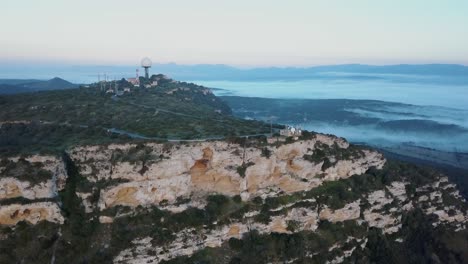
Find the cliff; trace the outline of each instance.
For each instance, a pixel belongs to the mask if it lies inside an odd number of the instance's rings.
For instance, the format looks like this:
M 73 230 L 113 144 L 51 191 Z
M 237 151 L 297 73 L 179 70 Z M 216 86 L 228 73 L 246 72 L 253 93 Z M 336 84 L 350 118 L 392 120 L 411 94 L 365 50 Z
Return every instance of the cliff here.
M 372 167 L 382 168 L 386 161 L 378 152 L 366 150 L 356 150 L 355 156 L 339 160 L 334 156 L 327 157 L 335 163 L 326 169 L 323 160 L 316 162 L 306 160 L 307 155 L 313 155 L 317 149 L 335 147 L 336 151 L 347 150 L 350 145 L 343 140 L 320 135 L 313 139 L 293 142 L 279 146 L 248 147 L 244 150 L 243 146 L 222 141 L 182 144 L 110 145 L 106 147 L 78 147 L 71 150 L 70 155 L 79 168 L 80 174 L 90 182 L 113 181 L 117 184 L 109 184 L 100 191 L 97 207 L 101 210 L 117 205 L 138 206 L 158 205 L 164 201 L 165 205 L 172 205 L 180 199 L 194 197 L 201 198 L 213 193 L 231 196 L 240 195 L 244 201 L 259 196 L 263 198 L 309 190 L 320 185 L 324 182 L 347 178 L 356 174 L 362 174 Z M 262 152 L 268 152 L 269 156 L 262 155 Z
M 422 186 L 409 196 L 406 190 L 410 183 L 395 181 L 378 190 L 369 193 L 354 201 L 334 210 L 312 198 L 298 201 L 275 208 L 269 208 L 269 213 L 273 214 L 266 223 L 260 223 L 256 218 L 260 213 L 259 211 L 247 212 L 241 217 L 242 221 L 234 221 L 228 224 L 199 229 L 189 228 L 178 232 L 174 240 L 161 246 L 154 246 L 152 242 L 155 239 L 149 236 L 132 240 L 132 246 L 120 252 L 114 261 L 118 263 L 155 263 L 192 255 L 205 248 L 221 248 L 233 238 L 238 239 L 244 238 L 253 230 L 261 234 L 279 233 L 290 234 L 297 232 L 310 232 L 320 234 L 319 225 L 324 222 L 339 223 L 346 224 L 354 220 L 357 226 L 381 229 L 384 234 L 392 235 L 394 243 L 402 243 L 404 235 L 402 231 L 402 218 L 416 207 L 423 208 L 424 213 L 429 216 L 433 215 L 437 216 L 432 223 L 432 227 L 443 225 L 457 231 L 466 230 L 468 219 L 468 212 L 465 207 L 444 204 L 443 196 L 447 195 L 447 199 L 456 199 L 464 203 L 466 202 L 448 181 L 446 177 L 442 177 L 431 184 Z M 327 251 L 336 257 L 330 262 L 339 263 L 350 257 L 357 248 L 364 249 L 368 243 L 367 232 L 350 236 L 330 246 Z M 320 250 L 316 252 L 309 252 L 309 256 L 305 258 L 312 262 L 314 254 L 320 254 Z
M 59 191 L 64 190 L 67 177 L 63 161 L 59 158 L 48 156 L 32 155 L 34 156 L 4 158 L 0 164 L 0 203 L 9 205 L 0 207 L 0 225 L 13 225 L 20 221 L 24 220 L 34 224 L 42 220 L 63 223 L 63 218 L 56 203 L 50 202 L 42 202 L 52 200 L 57 197 Z M 14 203 L 21 199 L 23 204 Z
M 51 156 L 43 156 L 35 155 L 27 157 L 14 157 L 2 160 L 0 167 L 0 200 L 9 198 L 22 197 L 32 200 L 42 198 L 52 198 L 56 196 L 58 191 L 62 190 L 65 187 L 66 175 L 64 163 L 61 159 Z
M 382 250 L 394 262 L 402 262 L 408 256 L 426 257 L 415 245 L 436 246 L 443 249 L 436 255 L 428 256 L 443 262 L 465 262 L 468 258 L 464 248 L 468 243 L 467 236 L 468 209 L 466 201 L 447 177 L 433 170 L 388 161 L 376 151 L 351 145 L 343 139 L 328 135 L 307 133 L 298 139 L 268 140 L 261 139 L 170 143 L 152 143 L 95 145 L 74 147 L 65 153 L 63 159 L 50 156 L 11 157 L 2 160 L 0 170 L 1 174 L 0 241 L 5 244 L 14 242 L 21 248 L 28 247 L 28 252 L 52 252 L 50 245 L 66 255 L 56 255 L 57 261 L 64 261 L 72 255 L 78 262 L 91 260 L 102 263 L 191 263 L 198 262 L 221 263 L 255 263 L 306 262 L 331 263 L 382 260 L 377 254 Z M 16 255 L 0 254 L 0 261 L 9 262 L 20 258 Z M 21 241 L 26 235 L 32 233 L 45 239 L 36 241 Z M 32 262 L 49 262 L 52 253 L 48 253 L 40 260 L 25 256 Z M 383 245 L 383 249 L 375 249 L 374 245 Z M 426 248 L 424 252 L 434 252 Z

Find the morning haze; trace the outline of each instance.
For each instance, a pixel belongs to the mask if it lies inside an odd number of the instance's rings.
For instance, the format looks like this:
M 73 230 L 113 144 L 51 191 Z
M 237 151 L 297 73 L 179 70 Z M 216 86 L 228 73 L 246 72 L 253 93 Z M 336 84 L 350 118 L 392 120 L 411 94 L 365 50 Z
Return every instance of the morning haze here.
M 468 263 L 468 2 L 464 0 L 288 0 L 196 0 L 135 0 L 20 0 L 0 2 L 0 231 L 0 263 L 95 263 L 136 264 L 158 263 L 255 264 L 350 263 L 371 264 Z
M 373 64 L 468 63 L 468 29 L 465 25 L 468 3 L 462 0 L 446 1 L 401 1 L 307 1 L 303 0 L 293 1 L 216 1 L 212 0 L 190 1 L 113 1 L 25 0 L 3 2 L 0 19 L 2 40 L 0 44 L 0 61 L 5 62 L 21 61 L 38 63 L 45 62 L 80 64 L 114 64 L 127 65 L 135 63 L 135 56 L 150 56 L 162 63 L 174 62 L 180 64 L 224 64 L 248 67 L 257 66 L 301 66 L 356 63 Z

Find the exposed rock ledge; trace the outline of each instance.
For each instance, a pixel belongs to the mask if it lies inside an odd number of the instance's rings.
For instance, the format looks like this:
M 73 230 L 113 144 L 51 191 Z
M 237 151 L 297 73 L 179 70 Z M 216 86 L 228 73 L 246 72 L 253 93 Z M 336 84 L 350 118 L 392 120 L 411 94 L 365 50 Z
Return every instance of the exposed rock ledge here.
M 15 225 L 21 221 L 26 221 L 36 225 L 40 221 L 44 220 L 61 224 L 63 225 L 64 219 L 60 213 L 60 209 L 56 203 L 48 202 L 38 202 L 40 203 L 24 204 L 26 205 L 17 204 L 13 204 L 0 207 L 0 225 Z
M 181 256 L 189 256 L 206 247 L 219 247 L 231 238 L 240 238 L 251 230 L 255 230 L 261 233 L 289 233 L 306 230 L 313 232 L 317 230 L 319 221 L 325 220 L 333 223 L 354 220 L 360 225 L 365 224 L 370 227 L 377 227 L 387 234 L 398 233 L 401 229 L 401 216 L 413 208 L 413 200 L 409 199 L 405 187 L 410 183 L 393 181 L 383 189 L 372 192 L 353 202 L 347 204 L 342 208 L 333 210 L 325 206 L 321 208 L 316 204 L 314 199 L 308 201 L 313 203 L 306 207 L 298 207 L 293 203 L 270 210 L 273 211 L 285 211 L 285 213 L 271 217 L 270 221 L 266 224 L 255 222 L 252 218 L 259 212 L 249 212 L 245 213 L 241 222 L 236 222 L 210 229 L 200 229 L 188 228 L 177 233 L 175 239 L 163 245 L 154 246 L 151 242 L 154 238 L 148 237 L 139 238 L 132 241 L 132 247 L 122 250 L 114 260 L 115 263 L 158 263 L 164 260 L 169 260 Z M 429 210 L 425 211 L 427 215 L 435 214 L 439 218 L 434 220 L 434 224 L 444 224 L 458 230 L 465 229 L 468 221 L 468 213 L 457 210 L 455 215 L 448 216 L 449 207 L 442 210 L 433 212 Z M 336 259 L 335 263 L 339 263 L 351 255 L 352 251 L 344 251 L 344 255 Z M 288 224 L 292 220 L 295 224 L 295 230 L 288 230 Z M 419 190 L 414 200 L 418 200 L 417 196 L 422 195 L 423 190 Z M 366 240 L 364 236 L 356 241 Z
M 218 193 L 226 195 L 240 195 L 244 201 L 256 196 L 274 196 L 281 192 L 288 193 L 307 190 L 319 186 L 322 182 L 340 179 L 363 173 L 373 166 L 380 168 L 385 164 L 385 160 L 381 154 L 374 151 L 362 150 L 359 157 L 342 160 L 336 160 L 334 156 L 327 157 L 334 162 L 332 166 L 322 170 L 323 161 L 316 163 L 304 159 L 304 155 L 313 155 L 317 145 L 322 144 L 347 149 L 350 145 L 342 139 L 319 134 L 315 139 L 287 144 L 277 147 L 271 146 L 267 147 L 271 155 L 266 157 L 259 148 L 246 148 L 244 160 L 244 149 L 239 144 L 232 144 L 222 141 L 204 142 L 187 145 L 148 144 L 144 146 L 155 158 L 142 162 L 112 161 L 117 153 L 124 154 L 137 147 L 133 144 L 101 146 L 78 147 L 71 150 L 70 155 L 79 168 L 82 175 L 92 182 L 108 179 L 122 179 L 128 182 L 113 185 L 101 190 L 98 207 L 102 210 L 116 205 L 136 206 L 141 205 L 157 205 L 163 201 L 169 204 L 175 203 L 178 197 L 188 198 L 194 193 Z M 244 162 L 250 165 L 246 168 L 244 178 L 239 174 L 238 169 Z
M 34 184 L 30 181 L 24 181 L 20 180 L 14 176 L 6 174 L 6 168 L 0 165 L 0 175 L 2 176 L 0 179 L 0 200 L 9 198 L 22 197 L 32 200 L 43 198 L 52 198 L 56 196 L 58 191 L 62 190 L 65 187 L 66 177 L 65 165 L 61 159 L 51 156 L 45 156 L 35 155 L 24 158 L 24 160 L 32 164 L 40 164 L 42 170 L 50 172 L 51 176 L 49 179 Z M 13 157 L 8 159 L 9 160 L 17 163 L 20 157 Z M 29 177 L 34 177 L 38 175 L 32 175 Z

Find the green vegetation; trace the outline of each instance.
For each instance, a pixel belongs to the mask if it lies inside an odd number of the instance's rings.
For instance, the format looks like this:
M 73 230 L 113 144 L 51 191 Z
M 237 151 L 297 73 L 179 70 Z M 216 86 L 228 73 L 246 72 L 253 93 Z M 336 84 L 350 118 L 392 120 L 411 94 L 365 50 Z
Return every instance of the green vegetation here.
M 237 167 L 237 170 L 236 168 L 238 174 L 243 178 L 245 177 L 245 175 L 247 168 L 254 165 L 254 163 L 252 162 L 247 162 L 249 163 L 244 163 L 241 165 Z
M 323 161 L 322 170 L 323 171 L 335 165 L 338 161 L 343 160 L 357 159 L 365 156 L 363 152 L 361 147 L 353 145 L 351 145 L 346 149 L 340 148 L 336 142 L 331 146 L 324 144 L 320 142 L 317 142 L 313 151 L 313 154 L 305 154 L 303 157 L 304 159 L 316 164 Z M 335 160 L 332 163 L 330 159 Z
M 0 263 L 50 263 L 52 256 L 54 243 L 58 238 L 57 233 L 60 227 L 59 225 L 48 222 L 41 222 L 34 226 L 23 222 L 21 222 L 16 225 L 14 229 L 9 227 L 0 227 L 0 233 L 6 238 L 1 240 L 0 245 Z
M 266 147 L 265 147 L 261 149 L 261 156 L 263 157 L 270 158 L 271 154 L 271 150 L 270 150 Z
M 43 124 L 39 122 L 33 122 L 28 124 L 3 124 L 0 128 L 0 155 L 8 156 L 15 155 L 22 155 L 38 153 L 45 154 L 54 154 L 59 155 L 63 150 L 76 145 L 97 144 L 105 144 L 113 142 L 118 143 L 133 141 L 142 141 L 140 140 L 133 140 L 126 136 L 109 133 L 104 129 L 97 127 L 89 127 L 87 128 L 67 125 L 47 124 Z
M 311 140 L 316 138 L 317 133 L 305 130 L 303 130 L 301 136 L 298 138 L 301 140 Z
M 43 169 L 43 163 L 37 162 L 32 163 L 23 158 L 19 158 L 19 161 L 14 161 L 4 158 L 0 160 L 0 167 L 4 168 L 0 174 L 0 178 L 6 177 L 10 177 L 15 178 L 21 181 L 27 181 L 34 185 L 52 179 L 52 172 Z
M 0 126 L 0 153 L 50 151 L 59 152 L 67 147 L 79 144 L 97 144 L 118 141 L 130 140 L 129 136 L 135 138 L 150 137 L 164 139 L 185 139 L 208 138 L 265 133 L 270 131 L 268 125 L 261 122 L 238 119 L 230 115 L 231 111 L 229 107 L 206 88 L 192 84 L 174 81 L 170 80 L 152 88 L 132 88 L 132 92 L 116 97 L 105 93 L 96 85 L 89 88 L 82 88 L 50 91 L 0 96 L 0 122 L 21 121 L 33 121 L 33 123 L 19 124 L 5 123 Z M 107 130 L 114 129 L 129 132 L 128 136 L 120 136 Z M 125 85 L 125 81 L 120 81 L 120 85 Z
M 133 164 L 137 162 L 143 162 L 154 159 L 156 158 L 152 148 L 143 144 L 137 144 L 137 145 L 124 152 L 123 150 L 118 149 L 114 151 L 113 151 L 111 159 L 112 163 L 125 162 L 129 162 Z
M 347 221 L 339 223 L 331 223 L 327 221 L 320 221 L 316 232 L 302 231 L 291 234 L 260 234 L 254 230 L 244 235 L 242 239 L 232 238 L 220 248 L 212 249 L 206 248 L 189 257 L 179 257 L 164 263 L 217 263 L 221 260 L 225 263 L 281 263 L 293 260 L 297 263 L 324 263 L 343 255 L 345 250 L 355 249 L 349 258 L 345 259 L 345 263 L 434 263 L 436 259 L 438 263 L 467 263 L 468 257 L 466 250 L 468 246 L 468 234 L 467 230 L 455 232 L 442 226 L 435 227 L 431 226 L 430 217 L 417 208 L 404 216 L 402 220 L 402 229 L 398 236 L 383 234 L 381 229 L 369 227 L 366 223 L 359 224 L 355 221 Z M 374 171 L 362 176 L 354 176 L 349 180 L 341 180 L 346 186 L 362 183 L 368 187 L 400 179 L 397 173 L 406 170 L 413 180 L 432 181 L 434 176 L 432 170 L 401 163 L 391 163 L 383 172 L 377 175 Z M 340 189 L 336 190 L 336 185 L 325 184 L 330 186 L 318 187 L 316 195 L 320 196 L 325 193 L 334 195 L 338 192 L 344 192 Z M 292 231 L 297 230 L 297 223 L 289 220 L 287 230 Z M 395 239 L 402 236 L 404 242 L 396 242 Z M 264 205 L 271 204 L 274 200 L 267 199 Z M 341 247 L 331 250 L 329 249 L 338 243 Z M 363 248 L 362 239 L 369 239 Z M 379 178 L 373 181 L 369 178 L 373 176 Z M 306 253 L 314 252 L 313 258 Z M 262 212 L 269 211 L 262 208 Z
M 338 242 L 346 241 L 348 236 L 360 238 L 366 234 L 368 228 L 364 225 L 359 225 L 354 221 L 345 221 L 347 222 L 333 224 L 328 222 L 321 222 L 317 231 L 313 232 L 304 231 L 291 234 L 280 234 L 276 233 L 268 234 L 260 234 L 255 230 L 245 234 L 241 240 L 232 238 L 221 248 L 214 251 L 211 249 L 205 249 L 190 257 L 181 257 L 164 263 L 211 263 L 209 260 L 217 259 L 218 251 L 222 251 L 229 260 L 223 263 L 283 263 L 293 259 L 298 259 L 300 263 L 324 263 L 331 260 L 336 257 L 338 252 L 328 250 L 331 246 Z M 307 252 L 312 252 L 317 253 L 311 258 L 307 256 Z M 354 240 L 349 244 L 358 244 Z M 230 249 L 229 252 L 226 248 Z

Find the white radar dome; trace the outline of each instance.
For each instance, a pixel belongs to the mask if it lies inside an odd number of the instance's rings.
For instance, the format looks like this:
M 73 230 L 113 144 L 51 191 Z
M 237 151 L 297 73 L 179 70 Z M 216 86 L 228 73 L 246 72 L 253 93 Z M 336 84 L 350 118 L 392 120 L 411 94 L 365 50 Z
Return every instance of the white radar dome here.
M 141 66 L 144 67 L 151 67 L 152 63 L 152 61 L 147 57 L 146 57 L 142 59 L 141 62 Z

